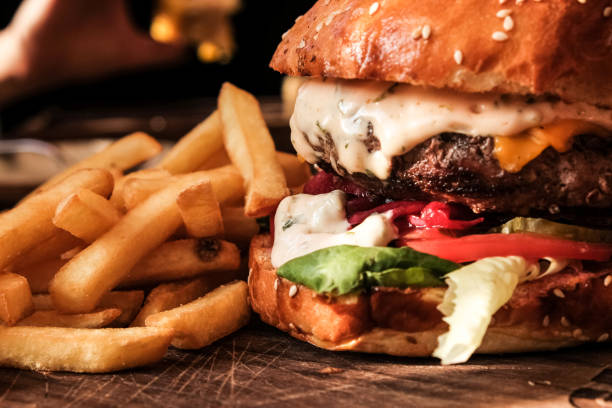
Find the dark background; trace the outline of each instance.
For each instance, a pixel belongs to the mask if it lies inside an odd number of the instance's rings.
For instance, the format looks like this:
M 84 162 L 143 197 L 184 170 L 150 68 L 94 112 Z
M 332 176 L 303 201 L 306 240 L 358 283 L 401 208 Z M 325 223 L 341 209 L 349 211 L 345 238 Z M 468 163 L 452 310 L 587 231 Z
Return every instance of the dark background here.
M 0 112 L 0 136 L 8 134 L 27 119 L 50 107 L 59 111 L 87 110 L 94 111 L 111 107 L 115 109 L 153 106 L 162 110 L 164 105 L 182 101 L 216 96 L 222 82 L 229 81 L 257 95 L 278 95 L 282 76 L 270 69 L 268 63 L 283 33 L 293 25 L 294 19 L 312 7 L 314 0 L 243 0 L 243 7 L 233 18 L 237 51 L 230 64 L 203 64 L 197 60 L 194 48 L 185 61 L 175 67 L 154 68 L 81 84 L 67 86 L 29 97 L 6 107 Z M 148 33 L 154 1 L 143 1 L 131 0 L 126 3 L 136 24 Z M 5 27 L 10 21 L 20 2 L 16 0 L 1 0 L 0 5 L 0 27 Z

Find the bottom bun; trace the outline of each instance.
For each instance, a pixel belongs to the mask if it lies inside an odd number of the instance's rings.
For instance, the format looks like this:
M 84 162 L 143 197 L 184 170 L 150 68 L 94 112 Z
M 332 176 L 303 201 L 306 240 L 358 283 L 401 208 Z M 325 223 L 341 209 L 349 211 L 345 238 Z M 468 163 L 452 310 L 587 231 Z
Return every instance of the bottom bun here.
M 267 323 L 287 332 L 294 337 L 328 350 L 345 350 L 405 356 L 429 356 L 437 346 L 437 338 L 449 328 L 436 308 L 444 296 L 445 287 L 409 289 L 377 288 L 368 293 L 333 297 L 318 294 L 306 287 L 278 277 L 270 259 L 272 240 L 269 235 L 259 235 L 252 240 L 250 250 L 249 291 L 252 308 Z M 612 271 L 611 264 L 597 264 L 592 272 L 569 270 L 519 285 L 509 302 L 496 313 L 477 353 L 506 353 L 551 350 L 576 345 L 590 341 L 609 341 L 612 330 L 612 286 L 606 278 Z

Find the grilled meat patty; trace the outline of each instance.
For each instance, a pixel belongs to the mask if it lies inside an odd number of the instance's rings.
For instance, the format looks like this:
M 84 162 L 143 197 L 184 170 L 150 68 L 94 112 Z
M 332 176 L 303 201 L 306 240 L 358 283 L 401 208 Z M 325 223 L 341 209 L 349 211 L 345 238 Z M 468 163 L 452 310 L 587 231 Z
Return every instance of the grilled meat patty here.
M 394 158 L 391 175 L 386 181 L 361 173 L 349 174 L 342 168 L 337 169 L 339 174 L 375 194 L 396 200 L 411 199 L 442 200 L 464 204 L 477 213 L 488 211 L 522 214 L 539 210 L 556 214 L 562 208 L 573 208 L 612 209 L 612 140 L 590 135 L 576 136 L 571 151 L 560 153 L 550 147 L 525 166 L 520 172 L 512 173 L 502 170 L 494 154 L 494 140 L 490 137 L 474 137 L 453 133 L 445 133 L 433 137 L 403 155 Z M 323 170 L 332 171 L 331 160 L 335 160 L 335 149 L 330 147 L 323 154 L 324 161 L 317 163 Z M 376 146 L 375 140 L 368 145 Z

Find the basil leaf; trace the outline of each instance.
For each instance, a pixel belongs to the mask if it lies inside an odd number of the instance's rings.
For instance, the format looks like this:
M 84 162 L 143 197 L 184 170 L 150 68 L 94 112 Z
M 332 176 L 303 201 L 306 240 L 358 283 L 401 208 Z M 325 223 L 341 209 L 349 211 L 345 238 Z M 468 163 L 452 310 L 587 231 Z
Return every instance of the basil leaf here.
M 364 247 L 344 245 L 325 248 L 294 259 L 281 266 L 277 271 L 278 275 L 293 282 L 303 284 L 318 293 L 327 293 L 337 295 L 341 295 L 366 289 L 372 286 L 377 286 L 384 282 L 383 287 L 392 282 L 394 286 L 406 287 L 411 286 L 429 286 L 441 284 L 440 277 L 462 266 L 434 256 L 418 252 L 408 247 L 397 248 L 385 247 Z M 407 270 L 402 273 L 397 270 Z M 409 271 L 416 267 L 420 268 Z

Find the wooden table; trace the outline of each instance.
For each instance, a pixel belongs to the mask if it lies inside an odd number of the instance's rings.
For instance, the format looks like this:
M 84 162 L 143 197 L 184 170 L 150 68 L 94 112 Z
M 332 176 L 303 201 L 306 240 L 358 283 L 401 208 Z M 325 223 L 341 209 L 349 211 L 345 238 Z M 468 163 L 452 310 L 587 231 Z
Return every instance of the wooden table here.
M 377 407 L 387 406 L 408 407 L 452 407 L 475 406 L 502 407 L 570 407 L 570 394 L 576 407 L 611 406 L 600 397 L 605 393 L 596 389 L 612 391 L 612 369 L 606 370 L 606 366 L 612 366 L 612 348 L 604 345 L 593 345 L 559 352 L 501 356 L 477 356 L 468 364 L 443 367 L 435 359 L 404 358 L 376 355 L 328 352 L 298 341 L 262 323 L 255 317 L 249 326 L 235 334 L 199 351 L 189 352 L 171 350 L 161 362 L 151 367 L 104 375 L 82 375 L 67 373 L 30 372 L 11 369 L 0 369 L 0 406 L 31 407 L 103 407 L 112 406 L 187 407 L 247 406 L 252 407 L 299 407 L 324 406 Z M 586 385 L 593 390 L 578 389 Z M 596 375 L 598 381 L 588 384 Z

